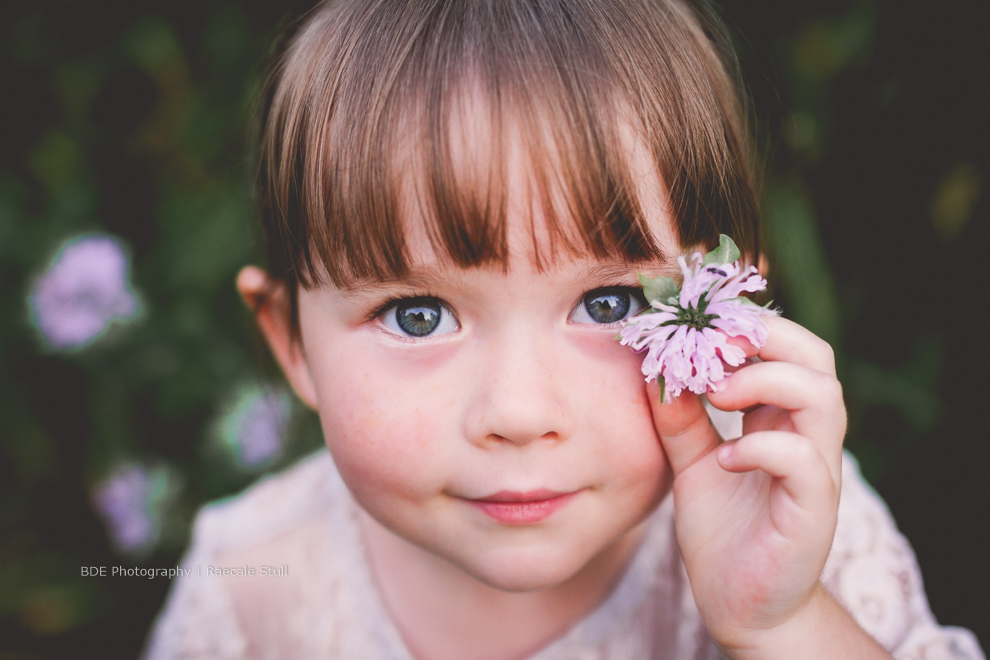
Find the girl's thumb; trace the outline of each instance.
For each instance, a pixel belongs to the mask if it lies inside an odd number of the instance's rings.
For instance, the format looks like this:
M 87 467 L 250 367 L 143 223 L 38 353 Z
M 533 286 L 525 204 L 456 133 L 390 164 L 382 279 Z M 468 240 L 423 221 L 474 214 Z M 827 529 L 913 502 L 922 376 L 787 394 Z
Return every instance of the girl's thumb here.
M 656 382 L 647 383 L 648 396 L 651 402 L 654 424 L 664 450 L 672 467 L 675 477 L 713 450 L 721 443 L 722 439 L 714 427 L 700 398 L 691 392 L 684 391 L 677 397 L 663 404 L 659 400 L 659 388 Z

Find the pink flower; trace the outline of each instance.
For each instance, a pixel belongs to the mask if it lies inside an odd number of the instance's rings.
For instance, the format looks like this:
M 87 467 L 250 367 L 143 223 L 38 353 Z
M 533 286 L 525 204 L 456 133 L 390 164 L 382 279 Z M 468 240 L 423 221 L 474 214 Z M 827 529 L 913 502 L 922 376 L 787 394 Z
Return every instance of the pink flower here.
M 732 240 L 722 235 L 719 248 L 704 256 L 699 252 L 692 254 L 689 260 L 683 256 L 677 259 L 684 279 L 680 288 L 669 278 L 641 279 L 650 307 L 646 312 L 627 321 L 619 332 L 620 343 L 638 351 L 648 351 L 641 368 L 648 382 L 661 376 L 661 399 L 668 401 L 686 389 L 697 394 L 718 390 L 717 383 L 727 376 L 723 363 L 738 367 L 747 359 L 743 350 L 726 342 L 727 337 L 744 337 L 758 349 L 765 344 L 769 331 L 760 316 L 778 312 L 757 305 L 740 294 L 765 290 L 766 281 L 753 266 L 740 266 L 739 252 Z
M 261 387 L 250 387 L 240 392 L 236 400 L 224 410 L 216 428 L 216 436 L 228 456 L 232 458 L 238 468 L 247 471 L 256 471 L 268 466 L 283 455 L 286 429 L 291 417 L 290 400 L 286 393 Z
M 178 488 L 176 477 L 165 467 L 148 468 L 133 462 L 126 462 L 118 465 L 106 479 L 93 487 L 91 494 L 92 502 L 97 513 L 102 517 L 113 545 L 120 552 L 126 554 L 142 554 L 151 550 L 159 540 L 165 511 Z
M 139 312 L 139 302 L 130 285 L 128 259 L 119 241 L 108 236 L 91 235 L 71 239 L 63 245 L 47 270 L 37 281 L 28 299 L 32 320 L 50 346 L 57 349 L 73 350 L 82 348 L 104 333 L 111 323 L 133 318 Z

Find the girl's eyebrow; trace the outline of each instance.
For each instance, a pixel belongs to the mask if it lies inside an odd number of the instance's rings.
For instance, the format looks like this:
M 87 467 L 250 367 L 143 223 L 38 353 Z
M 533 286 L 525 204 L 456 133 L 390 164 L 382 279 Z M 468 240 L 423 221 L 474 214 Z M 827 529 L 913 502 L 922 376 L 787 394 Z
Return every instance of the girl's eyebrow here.
M 415 289 L 437 289 L 452 284 L 453 280 L 447 273 L 424 269 L 413 271 L 404 276 L 396 276 L 384 278 L 362 278 L 355 280 L 340 288 L 340 293 L 345 297 L 355 297 L 372 293 L 384 288 L 404 287 Z
M 637 263 L 626 261 L 612 261 L 598 262 L 587 267 L 583 275 L 589 279 L 617 279 L 643 272 L 647 274 L 670 272 L 675 267 L 668 259 L 662 262 L 647 262 Z
M 627 277 L 631 274 L 635 274 L 638 265 L 627 262 L 598 262 L 587 267 L 584 271 L 585 278 L 590 279 L 617 279 Z
M 406 275 L 383 278 L 363 278 L 355 280 L 339 289 L 341 294 L 348 298 L 371 294 L 383 289 L 403 287 L 412 289 L 435 290 L 446 288 L 456 284 L 457 276 L 448 270 L 416 269 Z M 590 280 L 610 280 L 631 277 L 641 270 L 652 271 L 667 271 L 670 267 L 670 262 L 637 264 L 625 261 L 597 261 L 571 272 L 576 278 Z

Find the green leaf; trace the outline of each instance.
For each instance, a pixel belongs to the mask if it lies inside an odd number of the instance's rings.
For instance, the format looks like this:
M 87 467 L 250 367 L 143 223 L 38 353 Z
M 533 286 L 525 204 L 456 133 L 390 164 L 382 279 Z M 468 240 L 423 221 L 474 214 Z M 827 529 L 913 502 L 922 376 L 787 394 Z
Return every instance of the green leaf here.
M 665 378 L 662 374 L 658 376 L 659 394 L 659 401 L 658 405 L 662 405 L 665 401 L 665 392 L 666 388 L 665 383 Z
M 649 278 L 640 273 L 638 274 L 639 280 L 644 290 L 644 294 L 648 302 L 658 301 L 664 304 L 669 304 L 668 299 L 679 295 L 679 287 L 673 279 L 668 277 L 660 276 L 654 279 Z
M 760 305 L 752 300 L 744 296 L 740 296 L 735 298 L 727 299 L 722 302 L 738 301 L 745 304 L 763 309 L 770 310 L 773 304 L 774 300 L 769 300 L 766 304 Z
M 741 254 L 738 248 L 732 239 L 721 233 L 719 246 L 705 255 L 703 259 L 703 266 L 731 264 L 740 258 Z

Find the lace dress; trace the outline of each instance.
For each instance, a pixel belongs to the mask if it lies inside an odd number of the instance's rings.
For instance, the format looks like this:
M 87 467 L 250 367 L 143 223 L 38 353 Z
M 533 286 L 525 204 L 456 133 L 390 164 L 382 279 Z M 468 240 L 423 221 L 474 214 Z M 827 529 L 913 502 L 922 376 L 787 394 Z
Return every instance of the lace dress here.
M 187 659 L 306 659 L 412 660 L 375 589 L 358 532 L 355 504 L 326 451 L 321 451 L 284 473 L 263 480 L 238 497 L 205 507 L 196 519 L 191 547 L 182 565 L 192 571 L 189 578 L 177 578 L 147 645 L 146 660 Z M 914 554 L 881 500 L 864 482 L 852 457 L 843 457 L 843 482 L 836 534 L 822 577 L 823 584 L 866 630 L 899 660 L 980 660 L 985 658 L 973 634 L 963 628 L 939 627 L 929 609 Z M 720 655 L 700 620 L 674 536 L 672 499 L 668 497 L 652 516 L 647 533 L 624 577 L 608 600 L 530 660 L 717 660 Z M 712 417 L 729 438 L 739 420 Z M 217 568 L 227 568 L 232 575 L 215 575 Z

